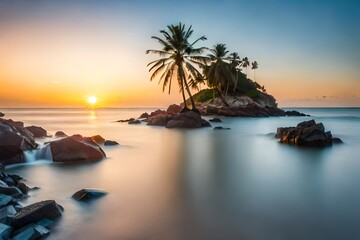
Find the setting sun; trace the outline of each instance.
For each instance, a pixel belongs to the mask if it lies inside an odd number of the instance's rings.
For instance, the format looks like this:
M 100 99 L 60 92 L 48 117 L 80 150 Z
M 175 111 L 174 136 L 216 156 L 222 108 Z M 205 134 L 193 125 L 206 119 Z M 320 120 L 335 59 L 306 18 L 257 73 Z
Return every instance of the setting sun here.
M 95 105 L 97 101 L 97 98 L 94 96 L 90 96 L 90 98 L 89 96 L 87 100 L 90 105 Z

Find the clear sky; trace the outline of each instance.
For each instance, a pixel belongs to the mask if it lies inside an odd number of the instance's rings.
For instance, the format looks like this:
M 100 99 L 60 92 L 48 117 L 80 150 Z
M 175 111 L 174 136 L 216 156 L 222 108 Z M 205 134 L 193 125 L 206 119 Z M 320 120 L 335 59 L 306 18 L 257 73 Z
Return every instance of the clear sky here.
M 209 39 L 201 45 L 209 47 L 217 43 L 225 43 L 230 51 L 237 51 L 241 57 L 247 56 L 252 61 L 256 59 L 260 66 L 256 73 L 256 81 L 265 86 L 269 93 L 275 96 L 281 106 L 360 106 L 360 2 L 343 0 L 313 0 L 305 1 L 277 0 L 231 1 L 219 0 L 197 1 L 117 0 L 75 0 L 0 0 L 0 107 L 85 107 L 88 96 L 96 96 L 100 107 L 129 107 L 164 106 L 182 100 L 178 91 L 174 87 L 170 95 L 163 93 L 157 81 L 149 82 L 150 76 L 146 66 L 155 56 L 146 55 L 144 50 L 158 47 L 157 43 L 149 37 L 156 35 L 169 24 L 176 24 L 180 21 L 188 25 L 193 25 L 194 38 L 204 35 Z M 248 75 L 252 78 L 254 73 L 248 69 Z

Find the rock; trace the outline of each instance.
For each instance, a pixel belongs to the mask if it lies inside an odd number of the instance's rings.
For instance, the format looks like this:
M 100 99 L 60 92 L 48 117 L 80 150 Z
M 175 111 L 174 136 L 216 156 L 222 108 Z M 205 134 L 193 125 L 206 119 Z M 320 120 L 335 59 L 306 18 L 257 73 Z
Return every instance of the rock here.
M 206 106 L 205 110 L 208 115 L 217 115 L 219 111 L 219 110 L 220 109 L 215 106 L 209 105 L 207 106 Z
M 50 145 L 52 156 L 54 162 L 61 162 L 66 163 L 73 162 L 94 161 L 103 159 L 106 155 L 105 153 L 97 143 L 90 138 L 85 138 L 80 135 L 75 135 L 58 140 L 51 142 Z
M 14 126 L 12 122 L 8 122 L 6 123 L 0 123 L 0 164 L 5 165 L 19 163 L 23 163 L 24 161 L 23 151 L 35 149 L 37 145 L 32 134 L 26 129 L 15 124 Z
M 2 194 L 0 194 L 0 208 L 1 208 L 7 205 L 13 201 L 13 198 L 10 196 Z
M 204 119 L 202 119 L 202 123 L 201 127 L 212 127 L 210 123 Z
M 50 220 L 46 218 L 44 218 L 40 220 L 35 224 L 42 226 L 46 228 L 48 228 L 54 225 L 54 221 Z
M 148 116 L 151 117 L 152 117 L 160 115 L 167 115 L 166 111 L 158 109 L 159 110 L 157 110 L 153 112 L 150 112 L 152 113 Z
M 65 137 L 69 136 L 62 131 L 58 131 L 55 133 L 55 137 L 59 138 L 60 137 Z
M 11 119 L 6 119 L 0 118 L 0 123 L 6 125 L 14 127 L 22 128 L 24 127 L 24 123 L 19 121 L 14 121 Z
M 21 182 L 20 181 L 17 185 L 17 187 L 22 193 L 26 195 L 30 189 L 27 185 Z
M 155 116 L 149 117 L 148 117 L 147 121 L 147 125 L 156 126 L 166 126 L 166 125 L 168 122 L 172 117 L 172 115 L 164 115 L 160 114 Z
M 28 131 L 32 133 L 35 138 L 39 138 L 46 137 L 47 135 L 47 131 L 41 127 L 35 126 L 27 126 L 29 127 L 25 127 Z
M 10 236 L 12 232 L 12 228 L 10 226 L 0 223 L 0 239 L 10 239 Z
M 133 121 L 129 121 L 128 124 L 141 124 L 141 121 L 139 120 L 131 120 Z
M 299 123 L 296 127 L 278 128 L 276 136 L 280 138 L 280 142 L 290 144 L 297 146 L 317 147 L 321 147 L 332 146 L 333 140 L 331 132 L 325 132 L 325 126 L 321 123 L 317 124 L 314 120 L 310 120 Z
M 34 224 L 30 224 L 14 232 L 14 237 L 11 239 L 16 240 L 28 240 L 39 239 L 43 239 L 50 234 L 50 231 L 46 228 L 40 225 Z
M 115 141 L 110 140 L 106 140 L 104 144 L 106 146 L 110 146 L 119 145 L 119 143 Z
M 116 122 L 123 122 L 121 123 L 125 122 L 128 122 L 136 120 L 134 118 L 130 118 L 128 119 L 119 120 Z
M 229 130 L 232 128 L 225 128 L 221 126 L 216 126 L 218 127 L 214 127 L 213 130 Z
M 298 112 L 298 111 L 293 110 L 291 111 L 285 111 L 286 116 L 310 116 L 303 113 Z
M 12 196 L 17 196 L 15 197 L 19 196 L 20 193 L 22 196 L 22 192 L 17 188 L 12 186 L 13 187 L 0 187 L 0 194 L 2 194 Z
M 332 138 L 332 142 L 335 144 L 340 144 L 344 142 L 339 138 Z
M 173 105 L 170 105 L 166 111 L 166 113 L 171 114 L 176 114 L 181 112 L 182 108 L 181 106 L 176 104 L 171 104 Z
M 54 219 L 62 215 L 61 212 L 59 205 L 53 200 L 45 200 L 47 201 L 43 201 L 32 204 L 22 208 L 19 212 L 16 213 L 10 224 L 12 226 L 16 228 L 19 228 L 31 223 L 34 223 L 44 218 L 50 219 Z
M 91 200 L 101 197 L 107 194 L 108 193 L 101 190 L 91 189 L 81 189 L 72 195 L 72 199 L 73 198 L 76 200 L 82 201 Z
M 11 204 L 0 209 L 0 223 L 7 224 L 9 224 L 12 220 L 15 214 L 17 213 L 15 208 Z
M 150 115 L 146 112 L 145 112 L 141 114 L 139 118 L 140 119 L 144 118 L 148 118 Z
M 216 117 L 209 120 L 211 122 L 221 122 L 223 121 L 219 118 Z
M 98 144 L 104 144 L 105 140 L 102 136 L 98 135 L 94 135 L 96 136 L 89 137 Z
M 168 128 L 198 128 L 202 127 L 203 122 L 201 117 L 200 114 L 196 113 L 192 111 L 188 111 L 190 112 L 180 113 L 178 114 L 173 116 L 170 121 L 169 120 L 165 127 Z
M 4 117 L 6 115 L 4 113 L 0 112 L 0 117 Z

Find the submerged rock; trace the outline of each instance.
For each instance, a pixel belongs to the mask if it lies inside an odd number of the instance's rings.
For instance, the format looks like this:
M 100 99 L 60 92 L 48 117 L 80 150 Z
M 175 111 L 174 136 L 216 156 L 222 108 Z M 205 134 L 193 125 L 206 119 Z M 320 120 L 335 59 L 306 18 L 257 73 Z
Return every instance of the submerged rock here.
M 29 127 L 25 127 L 28 131 L 32 133 L 35 138 L 39 138 L 46 137 L 47 135 L 47 131 L 41 127 L 35 126 L 27 126 Z
M 134 118 L 130 118 L 128 119 L 119 120 L 116 122 L 128 122 L 136 120 Z
M 73 194 L 72 197 L 73 198 L 76 200 L 83 201 L 95 199 L 106 195 L 108 193 L 106 192 L 101 190 L 93 189 L 88 189 L 84 188 L 86 189 L 82 189 Z
M 214 127 L 213 130 L 229 130 L 232 128 L 225 128 L 221 126 L 216 126 L 218 127 Z
M 47 201 L 43 201 L 32 204 L 22 208 L 19 212 L 16 213 L 10 224 L 12 226 L 16 228 L 19 228 L 38 221 L 44 218 L 50 219 L 54 219 L 62 215 L 61 211 L 61 207 L 53 200 L 45 200 Z
M 300 123 L 295 127 L 278 128 L 277 133 L 275 137 L 280 138 L 280 143 L 284 143 L 291 144 L 297 146 L 318 147 L 322 147 L 331 146 L 334 142 L 339 140 L 333 139 L 330 131 L 325 132 L 325 126 L 321 123 L 317 123 L 313 120 L 308 120 L 310 121 L 305 121 Z
M 303 113 L 297 112 L 299 111 L 292 110 L 290 111 L 285 111 L 286 116 L 310 116 Z
M 221 122 L 223 121 L 219 118 L 216 117 L 209 120 L 211 122 Z
M 97 143 L 90 138 L 85 138 L 80 135 L 73 135 L 73 136 L 50 142 L 50 146 L 53 160 L 55 162 L 61 162 L 66 163 L 73 162 L 94 161 L 103 159 L 106 155 L 105 153 Z
M 131 120 L 133 121 L 129 121 L 128 124 L 141 124 L 141 121 L 139 120 Z

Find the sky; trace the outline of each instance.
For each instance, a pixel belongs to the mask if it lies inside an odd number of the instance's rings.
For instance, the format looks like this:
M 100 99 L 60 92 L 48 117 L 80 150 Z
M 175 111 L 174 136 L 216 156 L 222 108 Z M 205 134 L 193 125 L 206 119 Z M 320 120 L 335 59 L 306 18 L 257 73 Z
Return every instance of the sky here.
M 225 43 L 229 50 L 260 64 L 256 72 L 256 81 L 265 86 L 268 92 L 274 96 L 281 107 L 316 107 L 360 106 L 360 3 L 355 0 L 322 0 L 310 1 L 272 0 L 237 1 L 223 0 L 193 1 L 101 0 L 22 0 L 0 0 L 0 107 L 86 107 L 89 96 L 97 96 L 97 107 L 164 107 L 174 102 L 181 103 L 181 96 L 178 89 L 173 88 L 170 95 L 164 92 L 156 80 L 151 82 L 147 66 L 150 61 L 155 60 L 157 56 L 144 54 L 146 50 L 161 47 L 150 36 L 160 36 L 159 31 L 171 24 L 184 23 L 188 26 L 192 25 L 195 38 L 205 35 L 208 39 L 197 46 L 211 47 L 218 43 Z M 253 71 L 248 69 L 248 77 L 253 78 Z

